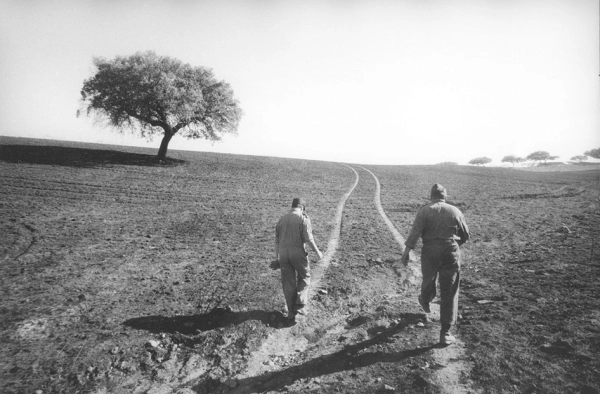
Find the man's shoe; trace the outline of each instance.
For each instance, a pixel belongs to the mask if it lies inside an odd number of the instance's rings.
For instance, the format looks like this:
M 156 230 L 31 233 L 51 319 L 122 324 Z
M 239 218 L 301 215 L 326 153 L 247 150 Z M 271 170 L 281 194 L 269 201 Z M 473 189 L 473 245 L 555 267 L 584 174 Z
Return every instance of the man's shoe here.
M 291 322 L 295 321 L 295 317 L 296 319 L 295 313 L 290 313 L 288 312 L 286 317 L 284 318 L 286 322 Z
M 424 302 L 421 295 L 419 295 L 418 299 L 419 303 L 424 311 L 427 313 L 431 313 L 431 312 L 430 308 L 429 303 Z
M 448 345 L 452 344 L 456 342 L 456 338 L 448 332 L 444 333 L 441 333 L 440 336 L 440 344 L 444 345 Z
M 288 314 L 284 319 L 284 321 L 282 325 L 284 327 L 290 327 L 295 325 L 296 323 L 295 315 L 293 314 Z

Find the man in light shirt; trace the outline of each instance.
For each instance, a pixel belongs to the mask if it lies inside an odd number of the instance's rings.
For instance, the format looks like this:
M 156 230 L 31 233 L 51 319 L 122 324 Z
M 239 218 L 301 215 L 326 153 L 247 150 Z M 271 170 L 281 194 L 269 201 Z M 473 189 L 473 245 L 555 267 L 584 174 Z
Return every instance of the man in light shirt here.
M 293 198 L 291 211 L 281 217 L 276 226 L 275 253 L 275 259 L 280 262 L 283 291 L 288 311 L 287 321 L 294 321 L 297 314 L 305 315 L 308 301 L 308 292 L 310 284 L 310 264 L 308 258 L 308 254 L 305 249 L 305 244 L 309 244 L 320 260 L 323 256 L 313 238 L 311 220 L 305 212 L 306 202 L 300 198 Z

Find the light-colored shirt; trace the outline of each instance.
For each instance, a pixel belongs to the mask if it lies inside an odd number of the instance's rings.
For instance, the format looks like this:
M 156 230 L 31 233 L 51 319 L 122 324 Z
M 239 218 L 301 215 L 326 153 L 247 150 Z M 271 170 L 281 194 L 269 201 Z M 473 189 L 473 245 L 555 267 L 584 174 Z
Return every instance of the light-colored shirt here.
M 276 242 L 277 248 L 304 248 L 304 244 L 313 241 L 312 228 L 310 218 L 302 212 L 302 208 L 294 208 L 288 213 L 281 217 L 276 226 Z
M 469 239 L 469 230 L 463 215 L 459 209 L 447 203 L 443 200 L 436 200 L 427 205 L 423 206 L 418 212 L 414 221 L 411 232 L 405 243 L 407 247 L 414 249 L 420 236 L 424 245 L 431 243 L 457 243 L 461 245 Z

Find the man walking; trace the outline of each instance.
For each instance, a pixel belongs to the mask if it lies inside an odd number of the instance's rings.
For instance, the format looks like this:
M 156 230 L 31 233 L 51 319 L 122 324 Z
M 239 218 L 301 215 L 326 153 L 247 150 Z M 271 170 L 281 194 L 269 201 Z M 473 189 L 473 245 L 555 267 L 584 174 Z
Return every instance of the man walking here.
M 441 184 L 435 184 L 431 190 L 431 202 L 418 211 L 410 234 L 405 243 L 406 248 L 401 260 L 406 266 L 408 263 L 410 250 L 415 248 L 418 238 L 422 237 L 423 245 L 421 255 L 422 282 L 419 302 L 425 313 L 430 313 L 429 303 L 436 297 L 436 280 L 439 275 L 440 295 L 440 320 L 441 324 L 440 343 L 444 345 L 455 343 L 455 337 L 451 335 L 450 330 L 457 319 L 459 286 L 460 282 L 460 251 L 459 247 L 469 239 L 469 230 L 463 215 L 459 209 L 445 202 L 447 195 L 446 189 Z
M 310 266 L 307 253 L 305 249 L 305 243 L 308 243 L 320 259 L 324 256 L 317 246 L 313 238 L 310 218 L 305 213 L 305 201 L 300 198 L 294 198 L 292 202 L 292 210 L 280 218 L 276 226 L 275 251 L 275 259 L 280 262 L 283 291 L 288 311 L 287 319 L 294 322 L 296 314 L 305 315 L 308 301 L 308 293 L 310 282 Z

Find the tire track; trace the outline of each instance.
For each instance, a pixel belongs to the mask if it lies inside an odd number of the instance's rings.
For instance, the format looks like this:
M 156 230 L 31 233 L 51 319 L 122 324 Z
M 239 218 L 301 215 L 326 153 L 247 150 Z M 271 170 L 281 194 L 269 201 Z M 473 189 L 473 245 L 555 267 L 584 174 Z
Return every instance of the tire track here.
M 443 393 L 449 394 L 470 393 L 475 392 L 470 384 L 465 384 L 461 383 L 461 376 L 470 376 L 472 367 L 470 363 L 466 361 L 465 345 L 458 338 L 456 344 L 448 347 L 437 349 L 432 355 L 437 365 L 444 366 L 435 372 L 435 378 L 437 385 Z M 359 167 L 371 174 L 375 180 L 376 184 L 376 190 L 374 202 L 379 212 L 396 240 L 400 245 L 402 252 L 405 250 L 404 243 L 405 241 L 391 221 L 386 215 L 381 203 L 381 189 L 379 180 L 374 173 L 363 167 Z M 421 273 L 419 268 L 414 264 L 409 264 L 408 267 L 416 278 L 421 278 Z M 436 304 L 431 304 L 434 319 L 439 320 L 439 306 Z M 415 263 L 415 258 L 410 260 Z M 467 378 L 467 382 L 471 381 Z
M 347 200 L 358 184 L 360 178 L 355 169 L 345 164 L 341 164 L 352 170 L 355 175 L 355 181 L 347 193 L 343 195 L 338 204 L 338 205 L 334 221 L 335 221 L 335 226 L 332 230 L 328 242 L 326 251 L 320 265 L 323 269 L 318 270 L 318 278 L 314 279 L 317 283 L 322 276 L 324 271 L 327 269 L 338 247 L 341 231 L 341 227 L 343 216 L 343 211 Z
M 402 253 L 404 252 L 405 248 L 404 244 L 405 240 L 395 226 L 388 217 L 383 208 L 381 201 L 381 186 L 379 181 L 375 174 L 369 170 L 361 166 L 361 168 L 372 175 L 376 183 L 376 192 L 374 198 L 374 202 L 376 206 L 378 211 L 395 239 L 399 245 Z M 407 268 L 411 270 L 414 277 L 419 278 L 421 277 L 420 269 L 410 264 Z M 415 259 L 411 258 L 410 261 L 415 263 Z
M 380 197 L 381 195 L 381 186 L 379 181 L 375 174 L 369 170 L 361 166 L 359 167 L 372 175 L 376 183 L 376 191 L 374 199 L 374 202 L 378 211 L 384 220 L 386 224 L 391 232 L 394 238 L 399 244 L 402 252 L 404 252 L 405 247 L 404 246 L 405 239 L 404 239 L 391 221 L 386 214 L 382 206 Z
M 253 353 L 243 377 L 253 377 L 265 371 L 264 362 L 268 361 L 272 355 L 278 354 L 278 355 L 291 353 L 305 350 L 308 344 L 308 340 L 301 333 L 310 325 L 310 321 L 303 320 L 288 330 L 282 329 L 275 332 L 264 341 L 259 350 Z M 335 226 L 331 231 L 324 256 L 320 263 L 312 269 L 312 273 L 310 289 L 311 291 L 318 287 L 322 278 L 338 248 L 344 209 L 347 200 L 358 184 L 360 178 L 355 169 L 347 165 L 343 164 L 355 173 L 355 181 L 348 191 L 340 198 L 335 215 Z M 242 393 L 246 392 L 246 388 L 242 386 L 233 392 L 238 393 Z
M 260 348 L 252 354 L 245 371 L 234 378 L 230 385 L 219 392 L 244 394 L 270 391 L 276 387 L 289 384 L 305 376 L 310 376 L 309 371 L 318 364 L 326 357 L 336 358 L 341 354 L 347 354 L 347 350 L 340 353 L 337 342 L 330 341 L 347 331 L 347 315 L 324 310 L 325 306 L 311 302 L 309 313 L 306 318 L 300 318 L 297 324 L 289 329 L 276 330 L 262 343 Z M 344 208 L 347 200 L 359 183 L 360 177 L 356 169 L 346 164 L 341 164 L 355 172 L 355 182 L 345 195 L 340 199 L 335 217 L 335 226 L 331 231 L 325 255 L 320 264 L 314 266 L 311 284 L 311 291 L 318 289 L 337 251 L 340 240 Z M 376 182 L 376 190 L 374 202 L 379 213 L 399 244 L 403 250 L 403 238 L 383 210 L 380 200 L 381 187 L 375 175 L 362 167 L 356 166 L 372 174 Z M 281 365 L 281 361 L 306 352 L 311 361 L 297 364 L 292 361 L 293 367 L 283 368 L 288 364 Z M 408 325 L 408 319 L 398 326 L 400 330 Z M 372 215 L 373 220 L 377 220 L 377 214 L 371 210 L 369 216 Z M 416 272 L 409 272 L 407 276 L 420 275 L 420 270 Z M 373 189 L 370 185 L 367 189 L 368 197 Z M 408 267 L 416 271 L 415 264 Z M 362 342 L 356 345 L 361 347 L 366 345 Z M 314 338 L 317 332 L 320 339 Z M 395 284 L 389 284 L 395 288 Z
M 252 354 L 245 372 L 235 377 L 235 381 L 242 384 L 231 386 L 234 390 L 225 390 L 231 393 L 251 393 L 264 388 L 260 379 L 261 375 L 275 372 L 269 362 L 274 356 L 283 358 L 287 355 L 306 351 L 309 346 L 305 333 L 317 328 L 324 323 L 312 317 L 310 312 L 309 317 L 301 320 L 293 328 L 277 330 L 264 341 L 259 350 Z M 442 366 L 434 375 L 436 384 L 443 392 L 448 394 L 474 392 L 470 385 L 461 383 L 461 376 L 469 375 L 472 367 L 465 360 L 464 345 L 459 341 L 456 345 L 445 348 L 436 349 L 431 355 L 436 364 Z M 359 174 L 353 167 L 343 164 L 355 173 L 355 182 L 344 196 L 340 199 L 335 217 L 335 225 L 330 234 L 325 255 L 321 261 L 313 270 L 313 277 L 311 283 L 311 290 L 318 288 L 324 274 L 327 270 L 338 248 L 345 204 L 359 182 Z M 375 174 L 363 167 L 357 166 L 372 175 L 376 183 L 376 189 L 373 201 L 379 213 L 402 251 L 404 251 L 404 239 L 386 214 L 381 203 L 381 185 Z M 419 264 L 408 264 L 408 276 L 418 279 L 421 275 Z M 335 331 L 337 327 L 342 327 L 341 322 L 329 319 L 325 332 Z M 437 303 L 431 306 L 436 309 Z M 439 311 L 434 310 L 434 315 Z M 302 365 L 296 368 L 303 368 Z

